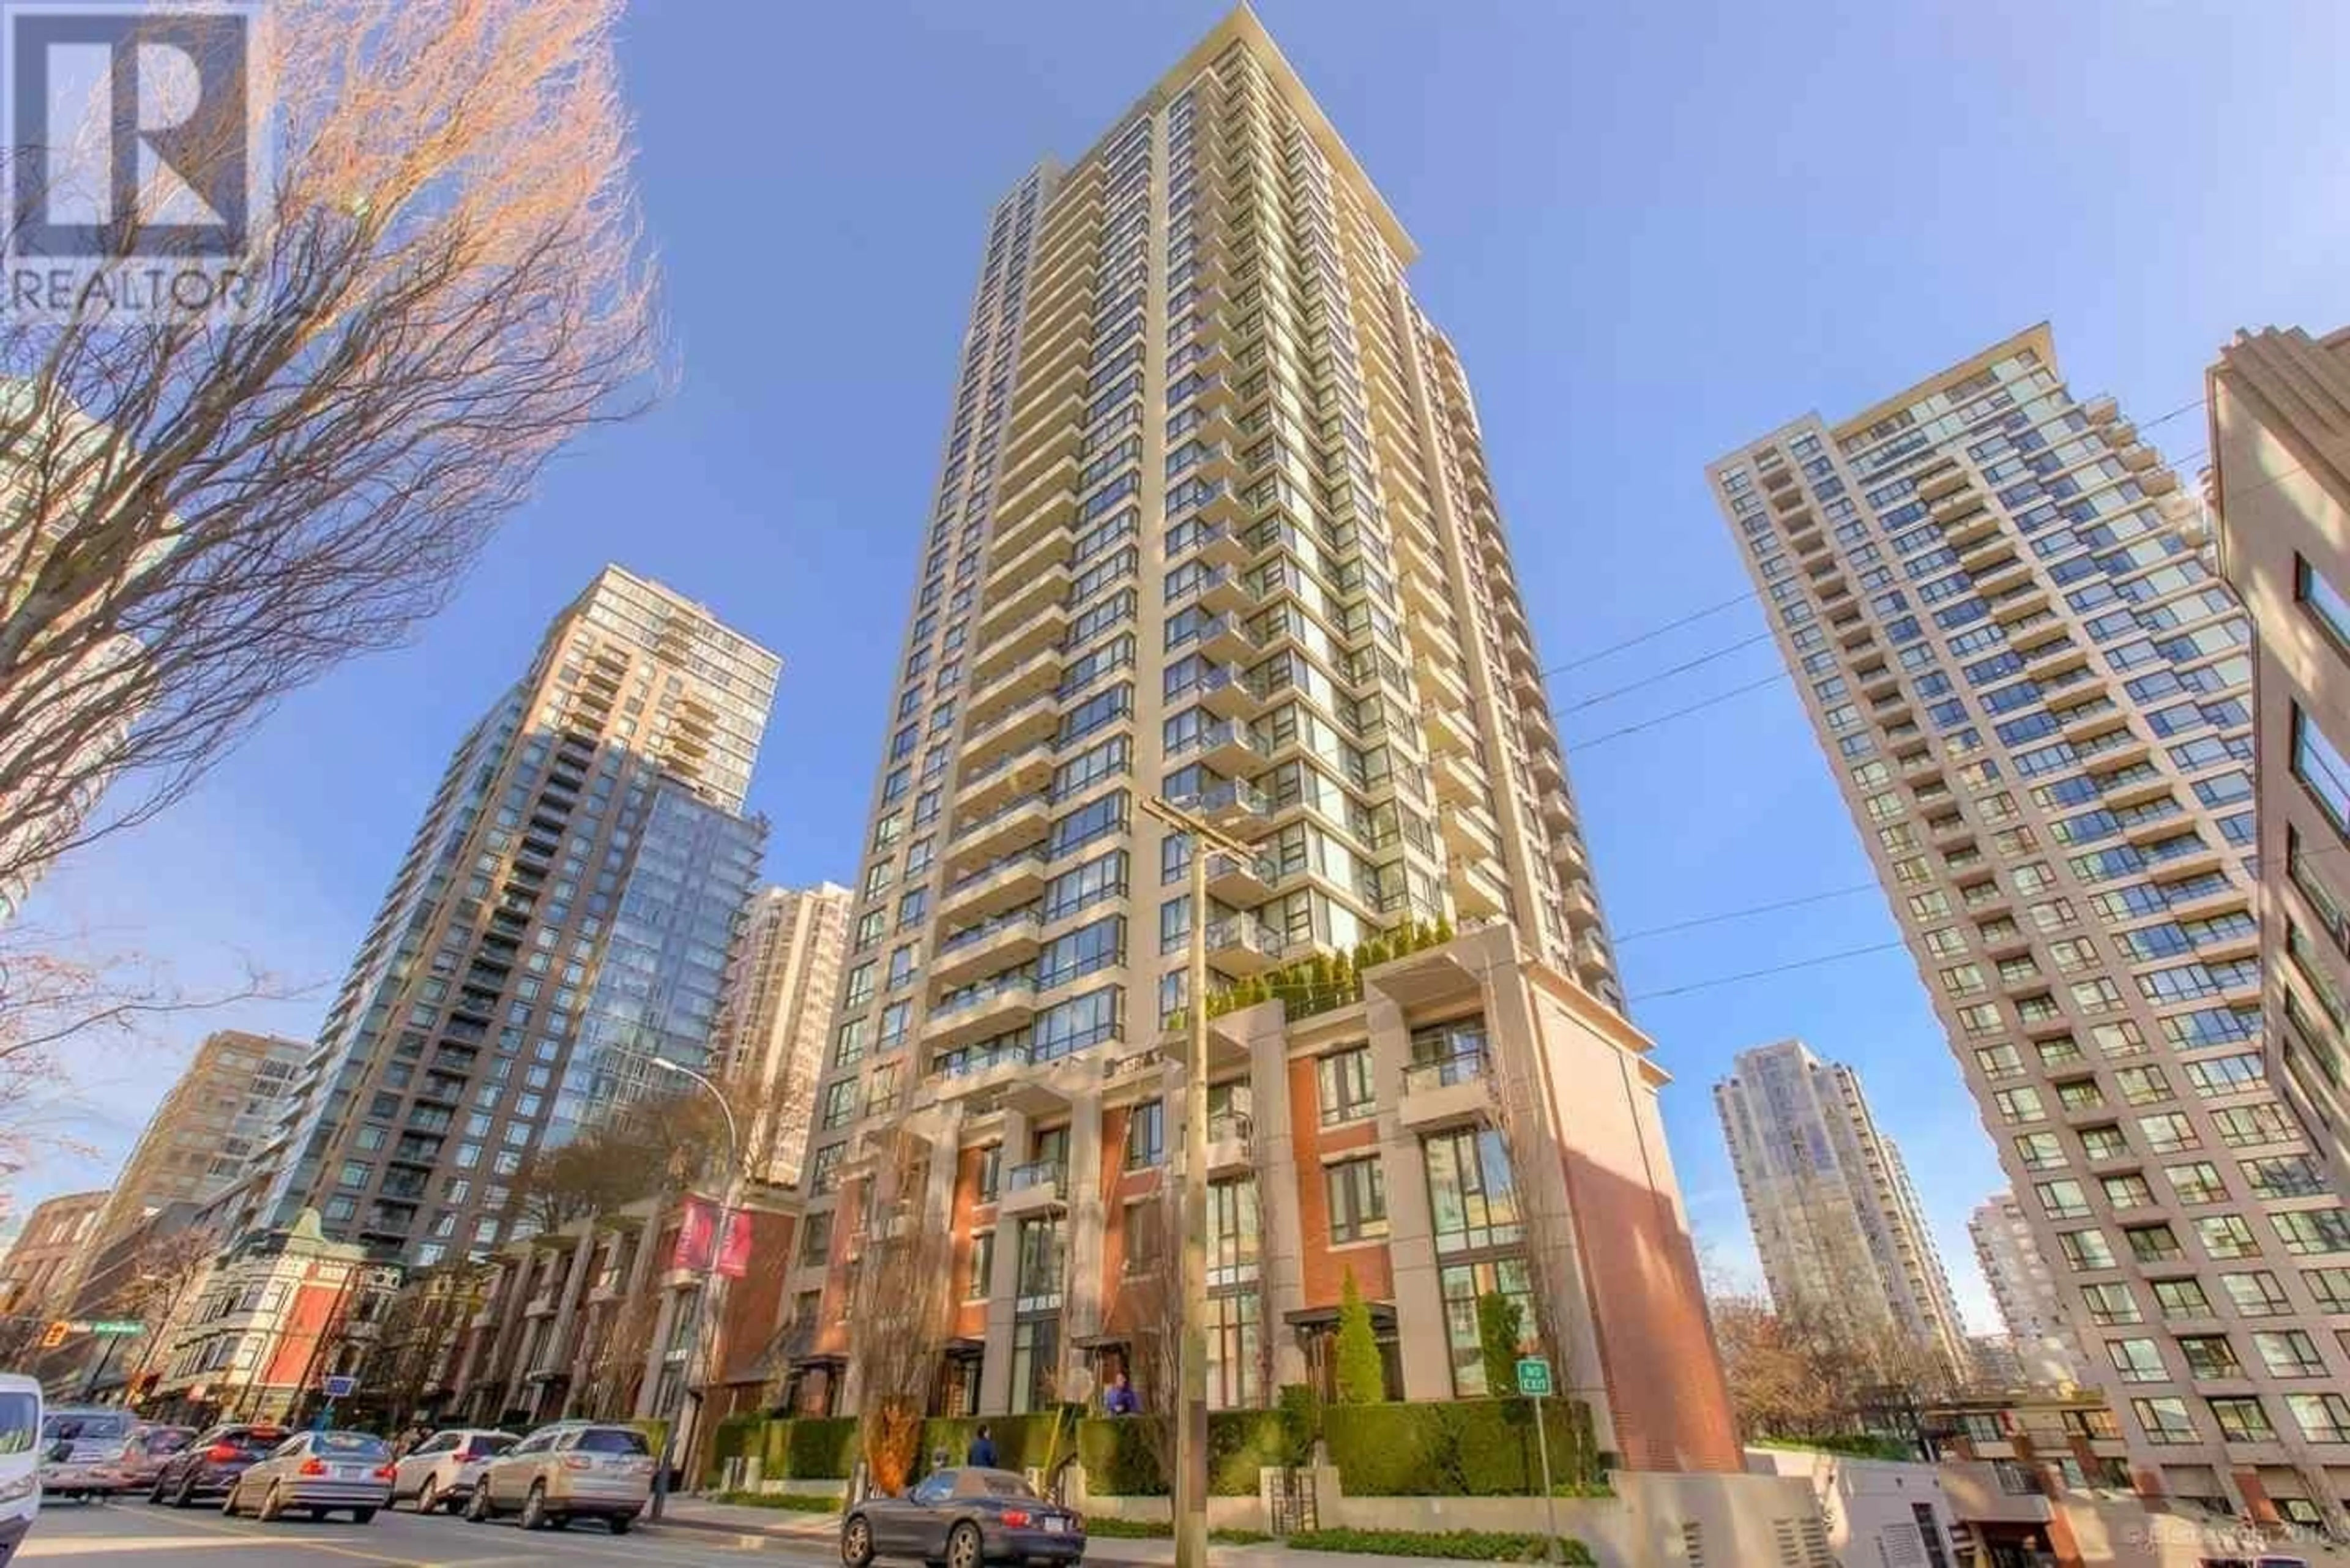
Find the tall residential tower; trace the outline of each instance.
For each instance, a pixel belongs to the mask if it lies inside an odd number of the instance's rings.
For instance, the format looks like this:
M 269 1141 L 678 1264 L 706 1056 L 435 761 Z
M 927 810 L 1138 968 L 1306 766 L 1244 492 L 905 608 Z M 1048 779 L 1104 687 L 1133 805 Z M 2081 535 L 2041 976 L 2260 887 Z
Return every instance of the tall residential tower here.
M 286 1109 L 286 1096 L 311 1046 L 303 1042 L 224 1029 L 204 1038 L 185 1071 L 159 1105 L 117 1177 L 91 1241 L 92 1256 L 136 1229 L 143 1220 L 174 1202 L 203 1200 L 250 1177 L 256 1158 Z
M 1854 1069 L 1822 1060 L 1797 1040 L 1742 1051 L 1713 1093 L 1772 1297 L 1778 1310 L 1836 1323 L 1865 1339 L 1890 1332 L 1916 1345 L 1956 1378 L 1964 1376 L 1972 1358 L 1949 1279 L 1898 1147 L 1878 1127 Z
M 2262 1048 L 2261 978 L 2249 860 L 2254 841 L 2247 623 L 2235 601 L 2178 534 L 2194 505 L 2110 398 L 2075 399 L 2043 326 L 1994 346 L 1846 420 L 1800 419 L 1713 464 L 1710 477 L 2041 1252 L 2057 1272 L 2068 1320 L 2125 1435 L 2090 1453 L 2111 1473 L 2222 1510 L 2334 1517 L 2350 1487 L 2350 1221 L 2324 1161 L 2279 1096 Z
M 712 1056 L 718 1075 L 754 1108 L 743 1166 L 753 1176 L 775 1184 L 791 1185 L 798 1181 L 834 1000 L 838 989 L 850 899 L 847 889 L 827 882 L 807 890 L 768 886 L 755 892 L 744 909 L 744 924 L 727 973 Z
M 1253 851 L 1209 861 L 1211 1010 L 1211 1386 L 1216 1404 L 1260 1403 L 1281 1383 L 1328 1378 L 1336 1305 L 1351 1275 L 1389 1347 L 1391 1387 L 1416 1398 L 1482 1392 L 1475 1302 L 1497 1290 L 1555 1321 L 1562 1376 L 1633 1465 L 1737 1468 L 1737 1453 L 1655 1105 L 1662 1075 L 1627 1021 L 1461 365 L 1404 285 L 1412 244 L 1254 17 L 1243 8 L 1225 20 L 1081 158 L 1024 178 L 993 213 L 857 886 L 851 946 L 811 1140 L 791 1397 L 805 1408 L 856 1401 L 840 1379 L 858 1259 L 906 1216 L 865 1211 L 895 1201 L 951 1233 L 962 1307 L 941 1400 L 952 1409 L 1028 1410 L 1126 1362 L 1136 1290 L 1167 1268 L 1139 1212 L 1159 1189 L 1182 1113 L 1162 1040 L 1185 1001 L 1190 839 L 1144 810 L 1154 796 L 1189 805 Z
M 2025 1382 L 2038 1387 L 2067 1388 L 2085 1382 L 2078 1344 L 2068 1324 L 2054 1274 L 2038 1250 L 2030 1221 L 2013 1194 L 2002 1191 L 1977 1207 L 1969 1219 L 1970 1236 L 2013 1351 L 2017 1370 Z
M 554 620 L 529 668 L 462 741 L 306 1063 L 246 1225 L 284 1231 L 306 1207 L 317 1210 L 328 1240 L 364 1243 L 377 1258 L 421 1266 L 490 1251 L 508 1224 L 513 1179 L 533 1149 L 571 1137 L 618 1104 L 673 1088 L 649 1064 L 655 1054 L 703 1067 L 735 919 L 756 878 L 765 825 L 741 813 L 780 669 L 776 658 L 669 589 L 611 566 Z

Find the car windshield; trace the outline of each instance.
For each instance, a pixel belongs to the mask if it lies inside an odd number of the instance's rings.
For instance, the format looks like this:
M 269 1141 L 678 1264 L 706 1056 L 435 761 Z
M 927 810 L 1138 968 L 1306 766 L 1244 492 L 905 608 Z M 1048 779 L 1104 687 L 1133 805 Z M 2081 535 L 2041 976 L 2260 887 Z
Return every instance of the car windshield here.
M 324 1431 L 312 1434 L 311 1448 L 326 1454 L 377 1457 L 384 1455 L 387 1449 L 383 1440 L 370 1434 L 343 1431 Z
M 575 1447 L 581 1451 L 608 1454 L 644 1455 L 650 1451 L 643 1434 L 632 1428 L 601 1428 L 583 1432 Z
M 0 1393 L 0 1454 L 11 1455 L 27 1453 L 34 1445 L 37 1401 L 30 1392 L 8 1391 Z
M 501 1434 L 474 1436 L 466 1446 L 476 1454 L 494 1454 L 502 1453 L 514 1447 L 519 1439 L 512 1435 Z
M 164 1429 L 147 1433 L 143 1439 L 143 1448 L 151 1455 L 161 1455 L 177 1452 L 190 1442 L 192 1434 L 184 1430 L 175 1429 Z
M 1035 1499 L 1039 1496 L 1022 1476 L 1007 1471 L 978 1470 L 965 1473 L 976 1479 L 978 1484 L 975 1488 L 967 1481 L 960 1490 L 966 1491 L 983 1491 L 986 1495 L 1006 1498 Z
M 231 1431 L 219 1440 L 250 1449 L 267 1449 L 283 1441 L 286 1434 L 279 1428 L 257 1428 Z
M 52 1414 L 43 1422 L 42 1434 L 46 1440 L 120 1440 L 127 1435 L 131 1422 L 127 1412 L 102 1412 L 65 1411 Z

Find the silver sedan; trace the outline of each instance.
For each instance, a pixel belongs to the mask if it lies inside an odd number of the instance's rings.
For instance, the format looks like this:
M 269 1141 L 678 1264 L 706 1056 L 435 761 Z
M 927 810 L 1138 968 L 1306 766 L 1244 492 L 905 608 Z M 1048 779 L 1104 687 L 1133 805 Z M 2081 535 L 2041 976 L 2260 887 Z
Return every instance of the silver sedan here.
M 389 1505 L 394 1471 L 389 1449 L 381 1439 L 366 1433 L 328 1430 L 301 1432 L 288 1438 L 238 1477 L 223 1500 L 223 1512 L 234 1516 L 249 1511 L 263 1522 L 279 1519 L 289 1510 L 304 1510 L 315 1520 L 335 1511 L 348 1511 L 358 1523 L 370 1522 L 379 1510 Z

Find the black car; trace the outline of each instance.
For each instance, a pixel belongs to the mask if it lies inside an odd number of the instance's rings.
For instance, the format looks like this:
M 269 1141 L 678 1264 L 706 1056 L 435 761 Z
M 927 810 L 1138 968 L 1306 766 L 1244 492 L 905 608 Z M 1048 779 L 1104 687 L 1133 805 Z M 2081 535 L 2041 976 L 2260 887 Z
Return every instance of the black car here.
M 284 1428 L 263 1424 L 223 1424 L 202 1432 L 161 1466 L 148 1494 L 148 1501 L 187 1508 L 201 1501 L 222 1499 L 244 1470 L 269 1454 L 288 1435 Z
M 847 1568 L 864 1568 L 878 1557 L 901 1557 L 944 1563 L 950 1568 L 978 1568 L 990 1562 L 1075 1563 L 1082 1559 L 1086 1544 L 1083 1519 L 1074 1511 L 1041 1499 L 1022 1475 L 1001 1469 L 970 1467 L 933 1471 L 901 1497 L 876 1495 L 855 1505 L 844 1516 L 840 1552 Z

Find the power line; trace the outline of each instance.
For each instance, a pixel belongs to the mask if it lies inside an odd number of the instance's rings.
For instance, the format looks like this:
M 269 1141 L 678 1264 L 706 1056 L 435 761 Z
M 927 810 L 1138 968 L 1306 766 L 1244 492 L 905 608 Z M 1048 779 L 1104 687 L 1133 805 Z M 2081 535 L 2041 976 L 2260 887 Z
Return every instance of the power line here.
M 1555 675 L 1587 664 L 1652 639 L 1665 633 L 1756 597 L 1759 590 L 1750 589 L 1743 593 L 1702 607 L 1635 635 L 1544 670 L 1544 675 Z
M 1627 1002 L 1652 1001 L 1806 969 L 1906 947 L 1905 941 L 1897 940 L 1844 950 L 1742 972 L 1716 977 L 1627 997 Z
M 1628 736 L 1756 691 L 1789 678 L 1789 672 L 1783 669 L 1763 677 L 1648 719 L 1587 738 L 1562 742 L 1569 752 L 1586 752 L 1607 742 Z
M 1814 904 L 1879 889 L 1880 883 L 1870 881 L 1785 899 L 1773 901 L 1700 917 L 1690 918 L 1614 937 L 1614 942 L 1619 947 L 1627 942 L 1733 920 L 1760 914 Z
M 1563 712 L 1577 711 L 1629 693 L 1700 667 L 1759 642 L 1766 641 L 1773 635 L 1766 629 L 1728 645 L 1637 680 L 1581 699 L 1561 709 Z

